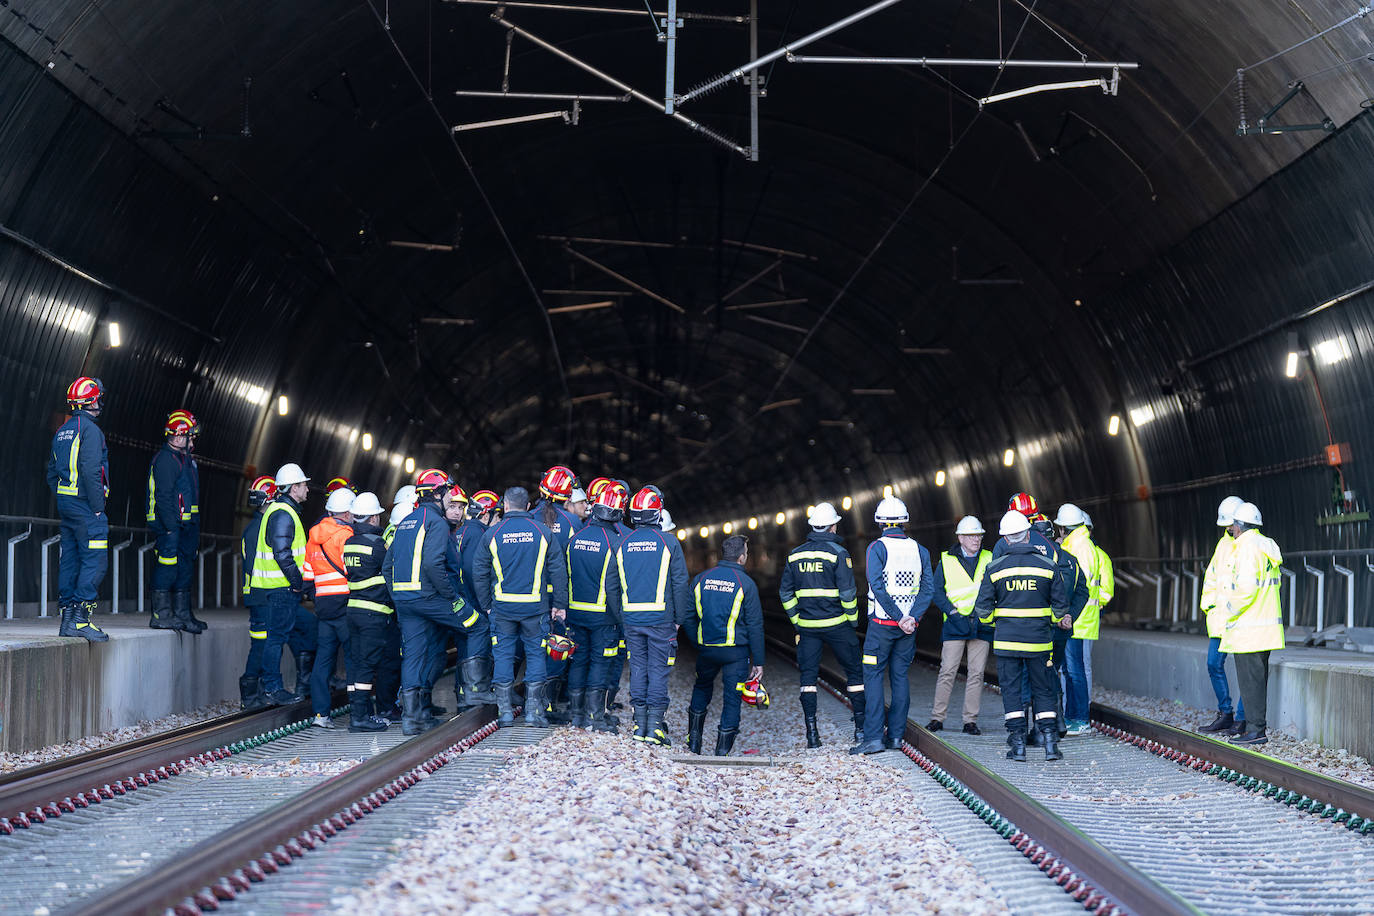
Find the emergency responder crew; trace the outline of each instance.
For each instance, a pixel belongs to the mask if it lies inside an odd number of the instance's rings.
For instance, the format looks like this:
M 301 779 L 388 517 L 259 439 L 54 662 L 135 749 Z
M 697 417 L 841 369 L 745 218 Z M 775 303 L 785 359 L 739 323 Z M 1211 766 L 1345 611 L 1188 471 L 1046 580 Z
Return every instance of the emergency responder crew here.
M 962 712 L 962 732 L 973 735 L 981 734 L 977 721 L 988 654 L 993 636 L 992 628 L 978 619 L 974 613 L 974 606 L 986 569 L 992 558 L 989 550 L 980 549 L 985 530 L 975 516 L 964 516 L 955 527 L 956 545 L 942 553 L 934 569 L 933 586 L 933 602 L 943 613 L 941 634 L 942 650 L 931 720 L 926 726 L 929 731 L 941 731 L 959 666 L 967 653 L 967 673 Z
M 99 587 L 107 570 L 108 518 L 105 512 L 109 477 L 108 456 L 104 435 L 95 422 L 104 408 L 104 388 L 100 380 L 82 376 L 70 384 L 65 397 L 73 415 L 55 432 L 46 471 L 47 483 L 54 490 L 61 524 L 58 586 L 61 617 L 58 636 L 81 637 L 93 642 L 107 642 L 108 636 L 91 620 Z
M 866 710 L 864 741 L 849 750 L 851 754 L 870 754 L 900 746 L 910 703 L 909 670 L 915 655 L 915 631 L 933 596 L 933 578 L 927 550 L 905 535 L 902 527 L 909 519 L 907 508 L 899 498 L 883 497 L 875 512 L 875 520 L 881 528 L 881 535 L 866 548 L 866 568 L 868 584 L 868 626 L 863 651 Z M 886 717 L 883 678 L 885 672 L 892 690 Z
M 1230 531 L 1235 541 L 1228 580 L 1221 584 L 1219 603 L 1224 607 L 1225 622 L 1219 651 L 1234 655 L 1240 694 L 1245 710 L 1245 731 L 1231 739 L 1235 744 L 1255 746 L 1267 743 L 1267 692 L 1269 657 L 1272 651 L 1284 648 L 1285 635 L 1281 617 L 1280 586 L 1281 553 L 1277 544 L 1258 530 L 1263 523 L 1260 509 L 1248 502 L 1235 509 Z
M 252 481 L 248 493 L 248 503 L 254 511 L 243 532 L 241 546 L 243 583 L 242 588 L 243 602 L 249 613 L 249 650 L 243 675 L 239 679 L 242 709 L 248 710 L 261 708 L 269 704 L 261 686 L 261 676 L 263 664 L 264 644 L 267 637 L 267 613 L 265 596 L 252 588 L 252 573 L 264 507 L 278 496 L 278 490 L 273 477 L 261 476 Z
M 1100 622 L 1100 551 L 1093 542 L 1086 524 L 1086 514 L 1074 504 L 1066 503 L 1059 507 L 1054 523 L 1060 534 L 1059 545 L 1075 559 L 1088 586 L 1088 599 L 1075 617 L 1074 628 L 1065 648 L 1064 673 L 1066 684 L 1064 709 L 1068 736 L 1088 735 L 1091 730 L 1088 724 L 1090 697 L 1087 671 L 1090 666 L 1092 644 L 1098 639 Z
M 473 493 L 466 507 L 466 519 L 455 533 L 460 565 L 460 591 L 465 601 L 472 607 L 482 609 L 476 593 L 474 561 L 486 532 L 498 514 L 499 498 L 493 490 L 485 489 Z M 494 667 L 491 644 L 490 619 L 484 610 L 483 618 L 487 625 L 486 632 L 481 639 L 470 639 L 467 643 L 467 654 L 462 656 L 455 674 L 455 692 L 458 696 L 459 711 L 486 703 L 495 703 L 492 681 Z
M 677 626 L 689 622 L 693 613 L 686 563 L 678 539 L 665 534 L 660 528 L 663 499 L 657 487 L 647 485 L 634 495 L 630 504 L 630 518 L 634 529 L 616 548 L 617 575 L 608 577 L 608 600 L 619 602 L 630 663 L 630 696 L 634 717 L 636 740 L 667 746 L 671 744 L 664 718 L 669 705 L 668 680 L 671 666 L 675 663 Z
M 852 709 L 856 743 L 862 741 L 866 713 L 860 643 L 857 634 L 857 591 L 852 568 L 852 560 L 836 532 L 841 518 L 831 503 L 821 502 L 810 510 L 807 521 L 812 529 L 805 542 L 791 551 L 782 571 L 779 587 L 780 600 L 795 629 L 796 649 L 800 678 L 800 698 L 805 724 L 807 748 L 822 746 L 817 721 L 817 675 L 824 648 L 828 645 L 845 672 Z
M 1059 573 L 1070 587 L 1070 611 L 1076 619 L 1090 599 L 1089 581 L 1073 555 L 1060 547 L 1059 538 L 1054 525 L 1046 514 L 1038 512 L 1031 517 L 1031 537 L 1036 539 L 1036 543 L 1047 542 L 1057 552 Z M 1056 627 L 1051 627 L 1051 661 L 1055 674 L 1054 678 L 1057 734 L 1061 739 L 1067 735 L 1068 728 L 1065 709 L 1067 691 L 1066 674 L 1067 647 L 1071 636 L 1070 631 Z M 1022 680 L 1022 695 L 1026 703 L 1026 715 L 1029 722 L 1033 714 L 1029 700 L 1031 693 L 1027 674 Z M 1040 746 L 1040 730 L 1029 729 L 1027 739 L 1028 746 Z
M 1010 509 L 1002 518 L 998 530 L 1007 545 L 1006 553 L 989 563 L 974 606 L 980 619 L 994 624 L 993 652 L 997 659 L 1009 748 L 1008 759 L 1026 761 L 1027 720 L 1023 694 L 1023 674 L 1028 679 L 1035 724 L 1041 733 L 1047 761 L 1061 759 L 1057 721 L 1055 675 L 1051 658 L 1051 625 L 1071 630 L 1070 592 L 1053 559 L 1041 552 L 1031 540 L 1030 522 L 1022 513 Z
M 352 659 L 347 665 L 349 672 L 350 732 L 384 731 L 390 722 L 379 714 L 384 707 L 389 708 L 399 682 L 399 633 L 393 608 L 382 571 L 386 550 L 380 526 L 383 510 L 375 494 L 367 491 L 353 500 L 353 534 L 343 544 L 344 564 L 349 588 L 346 615 Z
M 730 535 L 721 543 L 721 563 L 699 575 L 691 586 L 693 599 L 695 639 L 697 645 L 696 678 L 688 712 L 688 751 L 700 755 L 705 719 L 717 675 L 722 679 L 722 707 L 714 756 L 728 756 L 739 731 L 741 691 L 747 681 L 761 679 L 764 668 L 764 634 L 761 604 L 756 584 L 745 571 L 748 558 L 748 541 L 744 535 Z M 814 724 L 808 722 L 808 740 Z
M 416 488 L 410 483 L 399 488 L 393 498 L 393 504 L 388 520 L 388 525 L 385 529 L 383 535 L 384 541 L 388 548 L 394 538 L 396 528 L 399 523 L 414 510 L 417 501 Z
M 550 619 L 566 620 L 568 578 L 565 557 L 549 529 L 529 512 L 529 493 L 522 487 L 508 487 L 503 496 L 504 517 L 486 533 L 475 558 L 474 583 L 481 606 L 490 614 L 495 668 L 494 683 L 500 726 L 514 725 L 515 698 L 514 685 L 517 642 L 523 645 L 526 660 L 524 718 L 526 726 L 548 727 L 546 690 L 546 654 L 544 641 L 550 630 Z
M 156 544 L 156 563 L 152 578 L 150 627 L 200 633 L 205 629 L 205 623 L 192 619 L 190 612 L 190 588 L 199 541 L 198 502 L 198 475 L 192 454 L 192 442 L 199 428 L 196 419 L 185 409 L 170 413 L 164 427 L 165 444 L 153 456 L 148 474 L 146 520 Z
M 583 526 L 582 518 L 569 509 L 572 495 L 580 488 L 575 472 L 564 466 L 553 466 L 545 472 L 539 484 L 540 499 L 533 509 L 533 516 L 548 528 L 555 540 L 555 547 L 565 559 L 568 545 L 572 535 Z M 565 724 L 570 721 L 569 706 L 566 696 L 568 659 L 546 659 L 546 682 L 544 697 L 547 702 L 546 714 L 552 724 Z M 565 627 L 560 623 L 555 629 L 561 631 Z
M 618 624 L 619 636 L 616 655 L 612 660 L 608 678 L 608 689 L 606 701 L 607 718 L 614 724 L 619 725 L 619 718 L 612 713 L 623 709 L 623 703 L 617 702 L 616 697 L 621 685 L 627 652 L 622 619 Z M 622 540 L 630 534 L 632 529 L 622 519 L 615 526 Z M 627 480 L 620 479 L 608 480 L 608 483 L 617 483 L 628 493 L 632 492 Z
M 573 726 L 615 733 L 618 720 L 612 722 L 605 707 L 611 663 L 618 653 L 620 608 L 608 599 L 607 579 L 618 574 L 612 559 L 621 538 L 616 527 L 630 498 L 627 490 L 618 484 L 610 484 L 601 488 L 592 509 L 591 521 L 569 541 L 567 562 L 569 582 L 567 617 L 568 631 L 578 648 L 568 662 L 571 722 Z
M 329 682 L 336 666 L 336 655 L 343 654 L 346 672 L 350 665 L 350 639 L 346 616 L 346 608 L 350 593 L 346 572 L 343 549 L 347 540 L 353 535 L 351 512 L 355 497 L 351 488 L 341 485 L 327 496 L 325 517 L 309 530 L 305 560 L 314 582 L 314 610 L 317 621 L 317 645 L 310 676 L 310 694 L 315 725 L 324 728 L 335 728 L 329 714 L 331 703 Z M 354 681 L 350 673 L 348 683 Z
M 597 477 L 590 482 L 585 489 L 586 497 L 588 501 L 588 507 L 587 512 L 583 519 L 582 525 L 585 527 L 590 524 L 592 520 L 591 509 L 604 487 L 612 483 L 612 479 L 605 477 Z M 626 489 L 628 493 L 628 487 Z
M 478 608 L 468 606 L 458 591 L 460 573 L 458 559 L 445 512 L 453 501 L 466 503 L 466 497 L 443 470 L 432 468 L 421 471 L 416 479 L 417 506 L 399 524 L 383 563 L 383 573 L 398 615 L 402 645 L 401 684 L 402 728 L 404 735 L 418 734 L 439 723 L 429 715 L 435 677 L 431 647 L 444 629 L 470 634 L 486 625 Z
M 301 670 L 302 656 L 314 650 L 314 627 L 305 627 L 302 615 L 313 623 L 313 617 L 301 607 L 302 599 L 310 597 L 310 590 L 302 572 L 306 557 L 306 533 L 299 514 L 301 505 L 308 495 L 308 478 L 297 464 L 287 463 L 280 468 L 274 478 L 279 492 L 277 498 L 266 506 L 260 525 L 251 577 L 251 587 L 264 595 L 267 614 L 267 636 L 263 648 L 262 689 L 273 706 L 299 702 L 303 697 L 284 688 L 280 665 L 282 647 L 291 642 L 297 658 L 297 690 L 307 683 L 309 668 Z
M 1211 723 L 1198 730 L 1205 733 L 1226 732 L 1237 735 L 1244 731 L 1245 715 L 1243 699 L 1239 700 L 1234 715 L 1225 664 L 1226 656 L 1220 649 L 1227 617 L 1222 591 L 1231 582 L 1235 543 L 1229 528 L 1234 524 L 1234 512 L 1245 502 L 1238 496 L 1228 496 L 1219 504 L 1217 523 L 1224 530 L 1205 571 L 1199 605 L 1206 618 L 1209 641 L 1207 668 L 1212 687 L 1217 700 L 1217 716 Z

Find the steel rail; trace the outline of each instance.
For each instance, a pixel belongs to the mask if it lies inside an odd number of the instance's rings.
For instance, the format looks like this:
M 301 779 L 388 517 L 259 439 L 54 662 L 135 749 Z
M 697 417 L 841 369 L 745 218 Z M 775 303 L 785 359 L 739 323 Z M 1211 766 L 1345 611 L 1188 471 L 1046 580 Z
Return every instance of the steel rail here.
M 324 821 L 481 729 L 496 714 L 494 705 L 473 708 L 315 787 L 202 842 L 122 884 L 98 892 L 95 899 L 81 900 L 60 912 L 71 914 L 160 914 L 210 886 L 214 886 L 231 873 Z

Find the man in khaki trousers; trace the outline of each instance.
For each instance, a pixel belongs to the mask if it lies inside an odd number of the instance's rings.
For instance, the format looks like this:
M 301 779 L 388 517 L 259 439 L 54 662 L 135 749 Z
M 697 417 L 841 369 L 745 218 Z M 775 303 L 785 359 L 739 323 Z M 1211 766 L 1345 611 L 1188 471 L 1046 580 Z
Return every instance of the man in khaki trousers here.
M 993 632 L 992 627 L 982 623 L 974 613 L 974 605 L 992 554 L 981 547 L 984 530 L 977 517 L 966 516 L 957 524 L 956 531 L 957 545 L 941 554 L 934 566 L 934 602 L 943 613 L 942 638 L 942 657 L 929 731 L 942 730 L 955 678 L 966 651 L 968 672 L 962 714 L 963 732 L 976 735 L 981 733 L 976 722 L 980 707 L 984 673 Z

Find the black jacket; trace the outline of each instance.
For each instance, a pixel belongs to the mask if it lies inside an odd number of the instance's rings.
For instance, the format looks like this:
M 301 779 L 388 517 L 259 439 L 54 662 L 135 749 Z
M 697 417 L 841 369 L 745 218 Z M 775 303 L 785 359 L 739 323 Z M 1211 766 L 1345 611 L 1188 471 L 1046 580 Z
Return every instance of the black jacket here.
M 392 612 L 393 606 L 382 571 L 386 550 L 380 527 L 356 521 L 353 526 L 354 534 L 346 540 L 343 549 L 345 570 L 350 588 L 348 608 L 388 613 Z
M 289 508 L 290 514 L 279 510 L 270 514 L 266 521 L 265 541 L 283 574 L 290 584 L 290 590 L 300 593 L 305 591 L 305 582 L 293 556 L 292 547 L 296 526 L 301 524 L 298 504 L 285 493 L 281 493 L 276 500 Z

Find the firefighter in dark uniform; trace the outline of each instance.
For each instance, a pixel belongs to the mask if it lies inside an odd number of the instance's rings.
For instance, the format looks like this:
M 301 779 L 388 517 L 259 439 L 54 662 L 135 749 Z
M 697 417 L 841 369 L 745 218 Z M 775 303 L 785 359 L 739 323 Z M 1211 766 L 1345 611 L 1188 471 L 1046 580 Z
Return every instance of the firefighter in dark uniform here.
M 572 495 L 580 486 L 574 471 L 564 466 L 553 466 L 546 471 L 539 484 L 540 499 L 532 509 L 532 516 L 545 525 L 553 536 L 558 549 L 566 559 L 568 545 L 573 534 L 583 527 L 583 519 L 568 508 Z M 566 724 L 570 721 L 569 702 L 566 692 L 570 659 L 546 659 L 546 713 L 552 724 Z M 559 629 L 566 629 L 561 623 Z
M 619 483 L 610 483 L 600 489 L 592 507 L 591 521 L 570 540 L 568 550 L 569 598 L 567 622 L 571 637 L 578 647 L 568 663 L 571 722 L 573 726 L 615 733 L 619 721 L 607 713 L 605 705 L 613 661 L 618 653 L 621 614 L 619 606 L 610 601 L 606 580 L 618 574 L 614 564 L 615 549 L 621 540 L 617 525 L 629 500 L 629 493 Z
M 634 531 L 621 542 L 616 551 L 617 575 L 608 577 L 608 597 L 620 603 L 630 666 L 630 696 L 634 716 L 636 740 L 667 746 L 671 744 L 664 718 L 669 705 L 668 684 L 670 669 L 675 662 L 677 626 L 691 621 L 693 610 L 685 560 L 678 540 L 660 529 L 663 500 L 658 487 L 646 486 L 636 493 L 629 506 Z
M 1051 657 L 1053 625 L 1071 631 L 1074 617 L 1070 611 L 1071 594 L 1055 563 L 1031 541 L 1030 521 L 1019 512 L 1010 509 L 1001 520 L 999 531 L 1007 543 L 1006 552 L 988 565 L 974 609 L 981 620 L 994 624 L 993 652 L 997 659 L 1009 745 L 1008 758 L 1024 762 L 1028 725 L 1022 692 L 1023 672 L 1028 680 L 1035 723 L 1044 744 L 1046 760 L 1061 760 L 1057 722 L 1055 674 Z
M 499 497 L 492 490 L 480 490 L 471 495 L 466 508 L 466 518 L 456 531 L 460 570 L 460 589 L 465 601 L 475 608 L 482 609 L 476 593 L 474 560 L 487 530 L 496 519 Z M 466 652 L 455 671 L 455 692 L 460 710 L 488 703 L 495 703 L 492 680 L 494 670 L 489 617 L 483 612 L 487 627 L 480 639 L 472 638 L 466 641 Z
M 732 534 L 721 543 L 721 563 L 699 575 L 692 586 L 695 632 L 697 647 L 696 678 L 688 712 L 688 751 L 700 755 L 706 714 L 717 675 L 722 679 L 722 707 L 714 756 L 728 756 L 739 731 L 741 692 L 746 682 L 761 679 L 764 666 L 764 636 L 761 604 L 757 586 L 745 570 L 748 558 L 747 537 Z
M 486 532 L 475 561 L 475 587 L 481 606 L 489 612 L 493 635 L 494 685 L 501 727 L 513 725 L 515 701 L 514 684 L 517 643 L 524 648 L 526 697 L 524 719 L 526 726 L 547 728 L 546 659 L 545 640 L 549 633 L 551 619 L 566 619 L 568 581 L 565 555 L 558 549 L 551 531 L 530 514 L 528 493 L 523 487 L 510 487 L 503 493 L 504 518 Z
M 240 678 L 241 708 L 245 710 L 257 709 L 269 705 L 261 686 L 261 678 L 264 644 L 267 637 L 266 597 L 252 588 L 252 572 L 264 507 L 278 496 L 278 489 L 273 478 L 269 476 L 260 476 L 252 482 L 248 492 L 249 505 L 255 510 L 242 535 L 242 567 L 243 579 L 242 592 L 244 605 L 249 611 L 249 649 L 244 671 Z
M 58 586 L 61 617 L 58 636 L 81 637 L 93 642 L 106 642 L 109 636 L 91 621 L 99 588 L 107 570 L 108 520 L 106 509 L 109 476 L 108 456 L 104 435 L 95 422 L 104 407 L 104 387 L 98 379 L 83 377 L 76 379 L 67 389 L 67 401 L 73 415 L 55 432 L 45 474 L 49 487 L 54 490 L 61 524 Z
M 345 612 L 349 633 L 351 660 L 345 667 L 354 675 L 348 687 L 350 706 L 349 732 L 384 731 L 391 723 L 377 713 L 391 705 L 399 680 L 399 672 L 394 664 L 399 654 L 400 637 L 393 607 L 382 570 L 386 552 L 380 525 L 383 510 L 374 492 L 358 494 L 353 506 L 353 533 L 345 542 L 343 548 L 344 567 L 348 583 L 348 598 Z M 377 696 L 384 698 L 380 704 L 375 701 Z
M 844 669 L 852 708 L 856 743 L 863 740 L 865 705 L 860 643 L 857 634 L 857 589 L 853 574 L 852 559 L 836 533 L 840 517 L 831 503 L 823 502 L 811 508 L 807 519 L 813 531 L 805 542 L 789 554 L 781 576 L 779 591 L 781 602 L 796 631 L 797 660 L 800 671 L 800 697 L 805 721 L 807 748 L 821 747 L 817 720 L 817 675 L 824 647 L 828 645 Z
M 205 624 L 191 616 L 190 591 L 199 542 L 198 473 L 192 453 L 194 437 L 198 434 L 198 422 L 190 412 L 183 409 L 171 412 L 164 426 L 165 445 L 154 455 L 149 468 L 146 520 L 156 544 L 156 564 L 152 578 L 151 609 L 149 624 L 151 628 L 180 630 L 196 634 L 204 631 Z

